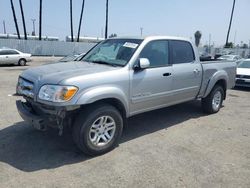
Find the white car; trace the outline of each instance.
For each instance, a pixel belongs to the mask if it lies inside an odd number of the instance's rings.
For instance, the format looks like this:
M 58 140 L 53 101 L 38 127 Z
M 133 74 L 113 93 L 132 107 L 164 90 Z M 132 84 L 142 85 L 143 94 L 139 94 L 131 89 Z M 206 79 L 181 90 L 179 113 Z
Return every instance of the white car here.
M 27 62 L 31 61 L 31 54 L 25 53 L 23 53 L 15 49 L 0 49 L 0 64 L 13 64 L 23 66 L 25 66 Z
M 250 87 L 250 59 L 246 59 L 244 60 L 243 60 L 238 64 L 236 78 L 236 86 Z
M 219 56 L 218 60 L 234 61 L 240 60 L 242 58 L 238 55 L 224 55 L 220 57 Z

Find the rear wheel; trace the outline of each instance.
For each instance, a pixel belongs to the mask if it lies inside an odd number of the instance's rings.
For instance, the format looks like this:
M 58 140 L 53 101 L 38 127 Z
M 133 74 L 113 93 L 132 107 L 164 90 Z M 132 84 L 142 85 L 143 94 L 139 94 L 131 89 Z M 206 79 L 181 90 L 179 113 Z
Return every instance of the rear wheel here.
M 223 89 L 220 85 L 215 85 L 211 92 L 210 93 L 207 97 L 202 99 L 202 105 L 203 111 L 210 114 L 215 113 L 216 113 L 220 110 L 224 97 L 225 93 Z
M 26 64 L 26 60 L 24 59 L 20 59 L 18 63 L 19 66 L 25 66 Z
M 81 111 L 75 121 L 73 128 L 73 137 L 74 141 L 81 151 L 82 150 L 85 154 L 92 155 L 98 155 L 103 154 L 115 148 L 118 144 L 122 133 L 123 127 L 123 120 L 118 110 L 114 107 L 110 105 L 106 104 L 98 104 L 100 105 L 95 105 L 91 107 L 87 110 Z

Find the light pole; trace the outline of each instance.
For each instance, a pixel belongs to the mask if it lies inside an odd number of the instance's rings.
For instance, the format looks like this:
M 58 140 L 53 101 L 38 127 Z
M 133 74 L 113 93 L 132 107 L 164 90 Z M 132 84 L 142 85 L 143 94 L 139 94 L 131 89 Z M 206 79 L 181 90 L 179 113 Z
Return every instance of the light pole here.
M 33 23 L 33 27 L 32 36 L 35 36 L 35 23 L 36 19 L 31 19 L 31 20 Z
M 6 34 L 6 33 L 5 20 L 3 20 L 3 24 L 4 34 Z
M 140 30 L 141 38 L 143 34 L 143 27 L 141 27 Z

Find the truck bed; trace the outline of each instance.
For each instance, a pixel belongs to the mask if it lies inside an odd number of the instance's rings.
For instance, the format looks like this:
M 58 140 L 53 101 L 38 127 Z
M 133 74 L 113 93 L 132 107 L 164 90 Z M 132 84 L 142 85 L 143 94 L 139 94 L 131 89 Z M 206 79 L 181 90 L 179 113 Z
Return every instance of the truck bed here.
M 233 88 L 235 84 L 236 70 L 236 64 L 235 62 L 225 61 L 202 61 L 201 64 L 203 71 L 202 83 L 198 97 L 203 97 L 206 95 L 206 91 L 210 81 L 214 78 L 222 74 L 227 75 L 227 89 Z

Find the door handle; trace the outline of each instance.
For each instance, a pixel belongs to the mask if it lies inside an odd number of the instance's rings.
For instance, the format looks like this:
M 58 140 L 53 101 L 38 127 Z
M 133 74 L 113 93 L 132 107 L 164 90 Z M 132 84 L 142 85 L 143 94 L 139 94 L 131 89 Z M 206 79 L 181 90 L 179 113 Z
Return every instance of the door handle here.
M 170 76 L 172 74 L 170 73 L 164 73 L 163 76 Z
M 194 73 L 197 74 L 201 71 L 198 69 L 194 69 Z
M 8 58 L 8 56 L 5 57 Z

